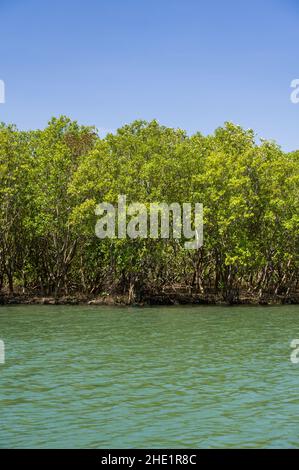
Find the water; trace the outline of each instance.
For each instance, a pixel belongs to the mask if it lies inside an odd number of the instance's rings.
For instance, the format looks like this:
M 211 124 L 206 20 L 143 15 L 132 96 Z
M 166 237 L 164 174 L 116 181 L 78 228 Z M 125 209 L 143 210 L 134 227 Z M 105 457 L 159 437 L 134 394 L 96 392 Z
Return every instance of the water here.
M 293 338 L 299 338 L 299 307 L 204 307 L 120 308 L 80 306 L 12 306 L 0 308 L 0 339 L 4 340 L 6 348 L 6 363 L 0 366 L 0 447 L 19 448 L 63 448 L 143 448 L 288 447 L 299 447 L 298 423 L 299 417 L 299 366 L 290 362 L 290 343 Z

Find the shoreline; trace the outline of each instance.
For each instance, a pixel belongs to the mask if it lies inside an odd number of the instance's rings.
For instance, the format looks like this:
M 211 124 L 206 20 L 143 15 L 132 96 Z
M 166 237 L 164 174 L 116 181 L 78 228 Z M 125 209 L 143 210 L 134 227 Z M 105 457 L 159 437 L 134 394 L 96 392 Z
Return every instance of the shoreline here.
M 59 297 L 35 295 L 23 294 L 14 294 L 0 293 L 0 306 L 15 305 L 75 305 L 108 306 L 137 306 L 141 307 L 158 305 L 162 306 L 181 305 L 260 305 L 299 305 L 299 292 L 287 297 L 281 295 L 260 297 L 251 295 L 244 294 L 230 300 L 225 300 L 222 295 L 209 294 L 205 295 L 195 294 L 189 294 L 179 295 L 178 293 L 168 294 L 163 293 L 146 297 L 140 301 L 129 301 L 128 296 L 124 295 L 108 295 L 88 296 L 79 294 Z

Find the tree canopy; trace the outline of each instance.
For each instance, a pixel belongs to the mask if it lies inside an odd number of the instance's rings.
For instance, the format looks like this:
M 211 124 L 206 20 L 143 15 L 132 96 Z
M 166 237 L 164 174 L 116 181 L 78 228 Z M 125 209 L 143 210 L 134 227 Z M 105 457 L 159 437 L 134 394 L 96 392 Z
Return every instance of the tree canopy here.
M 79 292 L 95 295 L 105 292 L 126 294 L 131 302 L 179 286 L 204 296 L 211 291 L 227 300 L 237 299 L 242 291 L 261 297 L 265 294 L 288 296 L 298 288 L 299 209 L 299 152 L 285 153 L 276 143 L 269 141 L 256 142 L 254 132 L 228 122 L 212 135 L 204 136 L 200 133 L 190 136 L 184 131 L 163 126 L 156 122 L 135 121 L 102 138 L 93 127 L 82 126 L 63 116 L 51 120 L 44 130 L 24 132 L 4 123 L 0 127 L 0 288 L 17 289 L 55 296 Z M 106 201 L 115 204 L 120 194 L 126 194 L 128 202 L 204 203 L 204 245 L 197 250 L 187 251 L 178 239 L 98 239 L 95 234 L 96 217 L 95 208 L 99 202 Z

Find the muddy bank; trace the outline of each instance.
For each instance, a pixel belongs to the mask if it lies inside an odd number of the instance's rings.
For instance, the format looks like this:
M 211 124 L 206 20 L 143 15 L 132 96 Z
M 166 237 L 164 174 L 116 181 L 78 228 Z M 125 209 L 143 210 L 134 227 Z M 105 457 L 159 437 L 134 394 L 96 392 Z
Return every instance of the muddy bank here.
M 265 295 L 261 297 L 244 293 L 236 297 L 225 299 L 223 295 L 209 294 L 204 295 L 200 294 L 162 293 L 148 296 L 144 296 L 142 300 L 133 302 L 125 295 L 108 295 L 88 296 L 80 294 L 69 296 L 63 296 L 57 297 L 23 294 L 9 294 L 4 292 L 0 294 L 0 305 L 15 305 L 19 304 L 26 305 L 95 305 L 126 306 L 133 305 L 137 306 L 158 305 L 201 305 L 274 305 L 299 304 L 299 293 L 294 293 L 288 296 L 278 295 Z

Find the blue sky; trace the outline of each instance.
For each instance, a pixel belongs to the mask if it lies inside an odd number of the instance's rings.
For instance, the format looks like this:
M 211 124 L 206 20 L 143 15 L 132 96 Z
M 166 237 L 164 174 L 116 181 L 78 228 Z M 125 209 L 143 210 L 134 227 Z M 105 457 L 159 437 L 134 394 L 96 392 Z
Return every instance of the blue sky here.
M 6 83 L 6 103 L 0 105 L 0 121 L 15 122 L 20 129 L 43 128 L 51 116 L 65 114 L 83 124 L 96 125 L 102 134 L 136 119 L 158 119 L 162 124 L 185 129 L 191 134 L 197 130 L 208 134 L 228 120 L 255 130 L 258 136 L 277 140 L 285 150 L 299 149 L 299 106 L 290 102 L 290 82 L 299 76 L 299 0 L 227 0 L 84 0 L 37 0 L 0 0 L 0 78 Z

